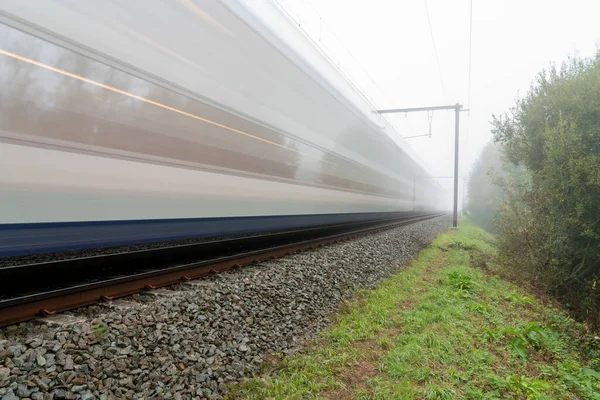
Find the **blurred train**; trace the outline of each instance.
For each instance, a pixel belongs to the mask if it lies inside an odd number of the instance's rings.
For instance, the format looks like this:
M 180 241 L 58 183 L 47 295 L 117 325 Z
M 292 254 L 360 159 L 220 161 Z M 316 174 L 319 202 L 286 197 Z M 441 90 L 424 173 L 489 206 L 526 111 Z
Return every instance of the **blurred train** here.
M 379 218 L 435 209 L 439 189 L 433 180 L 414 189 L 415 180 L 429 175 L 402 139 L 328 59 L 275 5 L 263 1 L 259 10 L 246 1 L 211 0 L 45 1 L 0 0 L 0 257 L 316 225 Z

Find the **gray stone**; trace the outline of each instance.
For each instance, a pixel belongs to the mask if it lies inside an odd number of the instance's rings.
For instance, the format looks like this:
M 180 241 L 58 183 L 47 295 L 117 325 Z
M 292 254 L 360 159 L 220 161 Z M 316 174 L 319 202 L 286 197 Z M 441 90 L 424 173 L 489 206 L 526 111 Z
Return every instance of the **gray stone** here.
M 17 357 L 21 356 L 22 353 L 25 352 L 26 348 L 24 345 L 18 344 L 16 345 L 15 345 L 8 347 L 8 350 L 12 357 Z
M 48 391 L 49 387 L 48 384 L 38 377 L 37 376 L 32 379 L 32 380 L 38 388 L 40 391 L 44 392 Z
M 238 347 L 240 351 L 245 352 L 249 351 L 250 349 L 247 345 L 243 344 L 239 344 L 241 345 Z
M 92 392 L 88 390 L 80 394 L 82 400 L 90 400 L 94 398 L 94 396 Z
M 24 365 L 25 361 L 24 356 L 16 356 L 12 358 L 12 362 L 14 366 L 21 367 Z M 8 366 L 9 364 L 5 362 L 5 366 L 6 364 Z
M 68 356 L 65 361 L 63 368 L 65 370 L 73 370 L 74 366 L 74 364 L 73 359 L 69 356 Z
M 27 388 L 27 386 L 20 384 L 17 388 L 16 393 L 19 397 L 24 398 L 29 397 L 31 390 Z
M 243 373 L 244 371 L 244 366 L 241 362 L 237 361 L 235 361 L 231 363 L 231 369 L 234 371 L 239 373 Z
M 114 365 L 118 372 L 119 371 L 124 371 L 127 369 L 127 365 L 125 361 L 121 360 L 115 360 Z
M 42 367 L 46 365 L 46 360 L 42 355 L 38 354 L 36 360 L 38 365 Z
M 5 395 L 0 399 L 3 400 L 19 400 L 19 397 L 15 395 L 13 391 L 9 389 Z
M 45 355 L 46 363 L 46 367 L 50 367 L 54 365 L 55 365 L 55 355 L 53 354 L 47 354 Z
M 75 385 L 71 387 L 71 391 L 77 393 L 85 390 L 86 388 L 87 390 L 87 385 Z
M 31 399 L 34 400 L 44 400 L 44 394 L 40 392 L 36 392 L 31 394 Z
M 6 355 L 0 371 L 0 399 L 9 394 L 15 396 L 21 382 L 33 382 L 40 391 L 28 394 L 31 398 L 47 400 L 54 398 L 110 399 L 131 398 L 203 398 L 222 399 L 229 387 L 244 379 L 246 374 L 258 372 L 265 355 L 271 353 L 291 354 L 301 348 L 300 343 L 307 343 L 329 324 L 329 316 L 336 311 L 340 302 L 358 288 L 370 288 L 397 270 L 420 250 L 421 243 L 426 243 L 448 225 L 448 220 L 441 218 L 382 232 L 315 250 L 196 280 L 194 284 L 176 285 L 161 296 L 135 295 L 127 299 L 132 307 L 91 306 L 73 312 L 80 321 L 72 325 L 27 325 L 28 346 L 0 341 L 0 352 Z M 15 335 L 7 328 L 1 328 L 0 334 Z M 99 334 L 93 332 L 103 326 L 108 327 Z

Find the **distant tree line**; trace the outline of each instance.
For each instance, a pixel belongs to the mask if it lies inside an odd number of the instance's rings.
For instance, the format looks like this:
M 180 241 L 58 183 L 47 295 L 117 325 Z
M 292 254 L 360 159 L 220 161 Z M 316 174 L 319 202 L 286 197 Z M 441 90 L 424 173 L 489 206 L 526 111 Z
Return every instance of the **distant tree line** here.
M 594 58 L 587 59 L 572 57 L 559 68 L 553 67 L 541 73 L 525 97 L 521 99 L 505 114 L 492 117 L 494 142 L 485 148 L 471 175 L 469 186 L 469 211 L 473 219 L 487 229 L 495 231 L 503 255 L 520 275 L 524 275 L 553 294 L 587 320 L 600 327 L 600 50 Z

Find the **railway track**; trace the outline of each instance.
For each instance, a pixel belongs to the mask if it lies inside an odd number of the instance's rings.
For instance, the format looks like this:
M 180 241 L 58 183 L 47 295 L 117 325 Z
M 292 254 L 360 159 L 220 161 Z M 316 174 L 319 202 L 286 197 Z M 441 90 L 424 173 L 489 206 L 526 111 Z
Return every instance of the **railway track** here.
M 264 234 L 175 246 L 30 264 L 0 267 L 0 292 L 3 296 L 0 300 L 0 327 L 43 316 L 125 296 L 144 291 L 202 277 L 206 275 L 268 260 L 349 239 L 364 234 L 414 223 L 439 216 L 444 214 L 435 213 L 395 219 L 354 222 L 275 232 Z

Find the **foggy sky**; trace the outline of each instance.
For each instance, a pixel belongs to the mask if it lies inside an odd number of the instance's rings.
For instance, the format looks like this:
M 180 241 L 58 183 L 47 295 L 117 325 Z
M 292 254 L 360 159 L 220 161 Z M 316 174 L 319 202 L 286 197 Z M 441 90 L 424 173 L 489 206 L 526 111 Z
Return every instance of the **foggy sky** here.
M 495 1 L 473 0 L 472 56 L 470 105 L 468 104 L 469 58 L 469 20 L 470 0 L 426 0 L 439 60 L 440 70 L 437 65 L 430 33 L 424 0 L 405 1 L 395 0 L 277 0 L 280 5 L 301 21 L 305 29 L 313 32 L 342 63 L 358 62 L 386 96 L 375 94 L 377 108 L 406 107 L 461 103 L 472 111 L 461 113 L 461 139 L 460 176 L 468 171 L 483 146 L 491 139 L 491 113 L 498 114 L 508 110 L 519 94 L 524 95 L 539 72 L 551 63 L 559 64 L 571 55 L 592 56 L 600 45 L 600 0 L 575 0 L 567 2 L 556 0 L 511 0 Z M 453 168 L 454 112 L 439 111 L 434 113 L 432 121 L 432 138 L 417 138 L 408 140 L 435 176 L 452 175 Z M 427 113 L 392 116 L 404 136 L 430 133 Z M 351 72 L 358 84 L 372 93 L 376 91 L 365 72 L 355 67 Z M 441 182 L 450 189 L 450 179 Z M 347 57 L 343 45 L 351 52 Z

